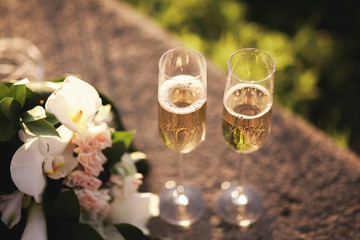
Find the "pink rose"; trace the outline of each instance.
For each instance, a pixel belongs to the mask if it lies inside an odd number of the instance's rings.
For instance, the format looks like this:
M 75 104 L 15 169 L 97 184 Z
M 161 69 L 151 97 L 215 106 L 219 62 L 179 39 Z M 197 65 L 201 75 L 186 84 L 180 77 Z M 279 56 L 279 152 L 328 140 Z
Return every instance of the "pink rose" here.
M 100 172 L 103 171 L 102 163 L 103 165 L 107 160 L 103 153 L 100 151 L 96 152 L 79 152 L 77 158 L 78 160 L 84 168 L 85 172 L 90 175 L 99 176 Z M 76 149 L 73 151 L 77 152 Z
M 102 124 L 97 126 L 94 125 L 90 127 L 87 131 L 81 134 L 76 134 L 72 140 L 74 143 L 78 145 L 79 149 L 78 151 L 83 152 L 90 152 L 99 151 L 112 146 L 111 134 L 106 124 Z
M 75 190 L 75 192 L 79 200 L 80 204 L 80 206 L 86 210 L 94 213 L 99 214 L 104 217 L 105 217 L 109 214 L 110 208 L 109 202 L 111 198 L 108 193 L 110 192 L 107 189 L 94 191 L 87 189 L 78 189 L 80 190 Z
M 67 176 L 63 183 L 67 186 L 69 187 L 73 187 L 77 186 L 78 187 L 82 187 L 91 190 L 96 190 L 101 186 L 102 182 L 102 181 L 95 177 L 86 173 L 86 172 L 79 170 L 75 170 L 77 171 L 73 171 L 69 176 Z

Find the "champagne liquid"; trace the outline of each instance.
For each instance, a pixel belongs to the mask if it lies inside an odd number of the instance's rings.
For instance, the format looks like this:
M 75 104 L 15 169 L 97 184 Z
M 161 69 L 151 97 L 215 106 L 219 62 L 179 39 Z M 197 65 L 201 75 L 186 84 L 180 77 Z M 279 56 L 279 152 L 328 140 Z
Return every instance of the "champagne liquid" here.
M 159 91 L 158 101 L 158 121 L 159 133 L 164 144 L 175 151 L 183 153 L 188 153 L 197 147 L 205 138 L 205 134 L 206 130 L 205 126 L 206 98 L 206 92 L 204 87 L 200 81 L 188 75 L 181 75 L 164 82 Z
M 235 150 L 239 152 L 248 153 L 254 152 L 262 146 L 270 134 L 271 126 L 272 98 L 269 92 L 263 87 L 258 85 L 242 84 L 238 84 L 230 89 L 227 93 L 224 99 L 223 118 L 222 127 L 223 135 L 227 143 Z

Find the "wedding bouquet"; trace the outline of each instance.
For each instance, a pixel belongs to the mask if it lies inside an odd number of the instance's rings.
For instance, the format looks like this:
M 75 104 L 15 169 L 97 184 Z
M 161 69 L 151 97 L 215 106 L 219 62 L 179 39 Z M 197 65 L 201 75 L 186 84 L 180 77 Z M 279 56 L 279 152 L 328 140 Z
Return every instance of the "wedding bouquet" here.
M 0 209 L 1 217 L 0 226 L 1 236 L 6 236 L 10 239 L 38 240 L 47 239 L 150 239 L 145 224 L 149 217 L 157 215 L 158 197 L 150 193 L 139 193 L 138 188 L 142 182 L 142 175 L 138 173 L 135 161 L 146 158 L 145 154 L 129 149 L 134 131 L 124 131 L 118 113 L 109 100 L 97 92 L 94 87 L 75 76 L 69 76 L 61 81 L 30 82 L 26 79 L 13 83 L 0 83 Z

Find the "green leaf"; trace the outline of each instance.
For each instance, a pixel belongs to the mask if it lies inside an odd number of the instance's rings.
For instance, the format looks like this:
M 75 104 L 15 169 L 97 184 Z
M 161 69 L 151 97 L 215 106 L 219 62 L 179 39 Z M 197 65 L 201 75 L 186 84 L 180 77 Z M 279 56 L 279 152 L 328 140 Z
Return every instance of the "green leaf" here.
M 23 123 L 25 126 L 25 132 L 29 131 L 31 133 L 38 136 L 40 135 L 55 136 L 60 137 L 60 135 L 59 134 L 51 123 L 44 119 L 41 119 L 36 121 Z
M 130 144 L 131 144 L 132 138 L 135 133 L 135 131 L 117 131 L 112 134 L 112 142 L 124 142 L 126 148 L 129 148 Z
M 49 178 L 47 180 L 47 184 L 43 194 L 42 201 L 43 208 L 45 217 L 46 219 L 50 219 L 53 204 L 55 200 L 59 195 L 62 191 L 63 187 L 62 180 L 57 180 Z
M 125 239 L 126 240 L 142 240 L 149 239 L 148 237 L 144 235 L 142 231 L 136 227 L 130 224 L 124 223 L 122 224 L 116 224 L 115 226 L 117 229 Z
M 63 82 L 66 78 L 66 76 L 61 76 L 59 77 L 54 78 L 47 80 L 50 82 L 54 82 L 59 83 Z
M 51 210 L 51 215 L 53 218 L 60 219 L 67 221 L 77 222 L 79 221 L 80 211 L 80 206 L 79 201 L 74 191 L 72 189 L 63 192 L 59 194 L 59 195 L 54 201 Z
M 132 138 L 135 132 L 136 131 L 127 131 L 129 132 L 123 131 L 118 131 L 112 134 L 112 146 L 109 148 L 104 149 L 103 152 L 107 158 L 107 162 L 106 162 L 105 166 L 109 168 L 113 166 L 116 163 L 120 161 L 122 156 L 130 146 Z
M 18 101 L 20 104 L 22 108 L 24 104 L 26 99 L 26 85 L 24 84 L 13 84 L 10 88 L 10 97 L 12 97 Z
M 102 151 L 105 156 L 106 156 L 107 160 L 107 161 L 104 166 L 105 169 L 110 169 L 113 165 L 121 160 L 122 155 L 126 152 L 127 148 L 125 146 L 124 142 L 120 141 L 112 144 L 113 145 L 109 148 L 107 148 Z
M 3 112 L 7 118 L 13 120 L 17 120 L 19 117 L 20 109 L 21 111 L 21 106 L 19 102 L 15 99 L 11 97 L 5 97 L 0 103 L 1 107 Z
M 49 240 L 77 240 L 81 239 L 92 240 L 103 240 L 103 239 L 98 232 L 88 225 L 86 224 L 81 223 L 65 222 L 51 221 L 49 224 L 48 233 Z
M 17 133 L 18 129 L 17 121 L 10 120 L 6 118 L 4 114 L 3 115 L 2 110 L 0 107 L 0 142 L 5 142 L 7 141 Z
M 2 100 L 4 98 L 9 96 L 9 89 L 6 85 L 2 84 L 0 84 L 0 100 Z
M 117 109 L 113 103 L 113 102 L 100 92 L 99 91 L 99 96 L 100 96 L 102 100 L 102 104 L 105 105 L 110 104 L 111 106 L 111 110 L 114 116 L 115 128 L 115 129 L 120 131 L 121 130 L 125 130 L 125 128 L 122 122 L 119 111 Z
M 59 123 L 60 123 L 59 120 L 54 116 L 56 115 L 51 114 L 48 112 L 46 112 L 47 118 L 46 116 L 46 120 L 52 124 L 54 126 Z
M 45 102 L 40 94 L 36 92 L 33 92 L 31 89 L 27 88 L 26 89 L 26 98 L 24 106 L 21 108 L 26 111 L 31 109 L 35 107 L 36 106 L 41 105 Z
M 37 106 L 30 110 L 29 110 L 23 114 L 21 118 L 22 118 L 22 122 L 33 122 L 42 119 L 47 118 L 46 113 L 44 108 L 40 106 Z

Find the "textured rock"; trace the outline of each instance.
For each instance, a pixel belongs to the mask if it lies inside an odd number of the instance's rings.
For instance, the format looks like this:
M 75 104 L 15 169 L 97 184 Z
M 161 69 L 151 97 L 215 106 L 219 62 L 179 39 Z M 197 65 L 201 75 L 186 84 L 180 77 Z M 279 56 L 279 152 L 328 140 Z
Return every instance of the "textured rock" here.
M 186 157 L 186 175 L 187 181 L 200 189 L 203 193 L 207 206 L 206 216 L 187 229 L 168 225 L 158 218 L 151 219 L 149 225 L 152 235 L 159 237 L 176 237 L 186 239 L 287 239 L 360 239 L 360 158 L 351 152 L 341 149 L 331 140 L 308 123 L 276 106 L 273 112 L 271 136 L 265 145 L 257 152 L 248 156 L 246 174 L 248 183 L 254 186 L 262 196 L 265 209 L 264 214 L 260 221 L 246 229 L 232 226 L 222 222 L 214 215 L 213 202 L 223 181 L 237 177 L 236 162 L 242 157 L 230 149 L 223 141 L 220 131 L 223 87 L 226 75 L 209 61 L 208 70 L 208 89 L 207 136 L 206 141 Z M 42 52 L 46 61 L 46 77 L 51 78 L 67 73 L 78 74 L 93 84 L 111 99 L 122 113 L 122 118 L 126 128 L 137 130 L 134 142 L 137 147 L 147 153 L 152 168 L 146 183 L 149 190 L 158 194 L 167 180 L 176 177 L 176 155 L 162 144 L 157 131 L 157 84 L 158 60 L 165 51 L 182 44 L 152 21 L 136 12 L 126 4 L 112 0 L 80 0 L 74 1 L 49 0 L 16 1 L 0 0 L 0 37 L 24 37 L 30 39 Z

